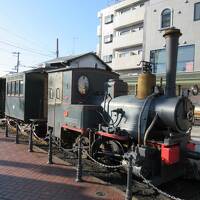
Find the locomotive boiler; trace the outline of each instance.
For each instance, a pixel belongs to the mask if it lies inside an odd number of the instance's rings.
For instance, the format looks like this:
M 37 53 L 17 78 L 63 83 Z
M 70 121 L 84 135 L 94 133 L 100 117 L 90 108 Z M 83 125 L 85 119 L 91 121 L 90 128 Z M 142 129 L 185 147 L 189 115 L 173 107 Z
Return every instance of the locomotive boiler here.
M 129 156 L 133 156 L 133 171 L 136 175 L 145 177 L 154 183 L 159 184 L 173 179 L 184 174 L 186 170 L 185 166 L 188 161 L 187 158 L 191 157 L 200 159 L 198 154 L 193 153 L 194 147 L 190 140 L 190 134 L 193 121 L 194 111 L 194 107 L 188 96 L 176 96 L 176 68 L 177 62 L 178 40 L 181 34 L 179 29 L 172 28 L 166 31 L 164 36 L 166 40 L 167 60 L 166 73 L 166 86 L 164 90 L 161 86 L 156 86 L 156 78 L 151 72 L 151 68 L 147 62 L 143 62 L 143 71 L 138 80 L 137 96 L 129 95 L 115 97 L 109 94 L 113 88 L 108 81 L 107 88 L 106 99 L 102 104 L 103 109 L 102 113 L 103 117 L 103 123 L 99 125 L 99 130 L 95 133 L 100 136 L 93 144 L 92 153 L 93 157 L 107 163 L 107 158 L 117 161 L 122 154 L 125 161 Z

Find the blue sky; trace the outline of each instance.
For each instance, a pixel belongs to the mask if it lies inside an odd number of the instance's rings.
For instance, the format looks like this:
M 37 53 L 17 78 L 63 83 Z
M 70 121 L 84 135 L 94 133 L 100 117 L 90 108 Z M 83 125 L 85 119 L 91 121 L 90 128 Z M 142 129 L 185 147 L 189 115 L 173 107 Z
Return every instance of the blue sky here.
M 16 58 L 11 52 L 21 51 L 20 60 L 22 65 L 34 65 L 41 62 L 55 57 L 54 53 L 56 44 L 56 38 L 59 37 L 60 47 L 60 56 L 68 55 L 74 53 L 72 52 L 79 53 L 91 51 L 95 51 L 97 42 L 96 30 L 98 23 L 97 12 L 108 5 L 113 0 L 36 0 L 0 0 L 0 71 L 10 70 L 16 63 Z M 24 71 L 24 68 L 20 69 Z

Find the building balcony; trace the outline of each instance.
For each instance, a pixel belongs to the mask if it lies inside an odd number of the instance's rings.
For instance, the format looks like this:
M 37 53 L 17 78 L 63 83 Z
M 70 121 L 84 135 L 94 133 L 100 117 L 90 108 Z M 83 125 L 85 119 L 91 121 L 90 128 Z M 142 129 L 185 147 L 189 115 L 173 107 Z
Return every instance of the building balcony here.
M 138 68 L 138 65 L 142 59 L 142 55 L 134 55 L 130 56 L 113 58 L 112 62 L 112 66 L 113 70 L 122 70 L 131 69 Z
M 141 45 L 143 42 L 143 30 L 138 30 L 140 31 L 133 32 L 127 33 L 129 34 L 119 36 L 115 36 L 113 39 L 113 49 L 119 49 L 126 48 L 134 46 Z
M 144 15 L 145 11 L 143 7 L 141 8 L 139 8 L 130 12 L 115 16 L 114 23 L 114 29 L 117 29 L 128 26 L 128 25 L 135 24 L 139 22 L 142 22 L 144 19 Z

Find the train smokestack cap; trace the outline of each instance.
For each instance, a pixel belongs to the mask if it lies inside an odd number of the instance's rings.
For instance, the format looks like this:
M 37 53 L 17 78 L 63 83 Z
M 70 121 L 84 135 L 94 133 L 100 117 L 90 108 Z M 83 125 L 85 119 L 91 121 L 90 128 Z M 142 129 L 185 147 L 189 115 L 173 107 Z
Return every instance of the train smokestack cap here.
M 182 37 L 182 34 L 180 30 L 181 29 L 173 28 L 175 27 L 168 29 L 167 29 L 163 35 L 164 38 L 165 36 L 165 38 L 172 35 L 180 37 L 181 35 Z

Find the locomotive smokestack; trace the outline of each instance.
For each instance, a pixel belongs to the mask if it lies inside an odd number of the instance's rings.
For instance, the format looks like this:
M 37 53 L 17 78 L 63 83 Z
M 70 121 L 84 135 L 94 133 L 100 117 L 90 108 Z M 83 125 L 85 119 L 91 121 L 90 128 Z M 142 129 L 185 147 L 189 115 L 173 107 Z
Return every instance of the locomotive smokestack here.
M 177 63 L 178 45 L 179 37 L 182 35 L 179 29 L 171 28 L 167 30 L 166 31 L 163 36 L 166 40 L 166 79 L 166 85 L 165 92 L 166 96 L 170 96 L 171 97 L 176 96 L 176 75 Z

